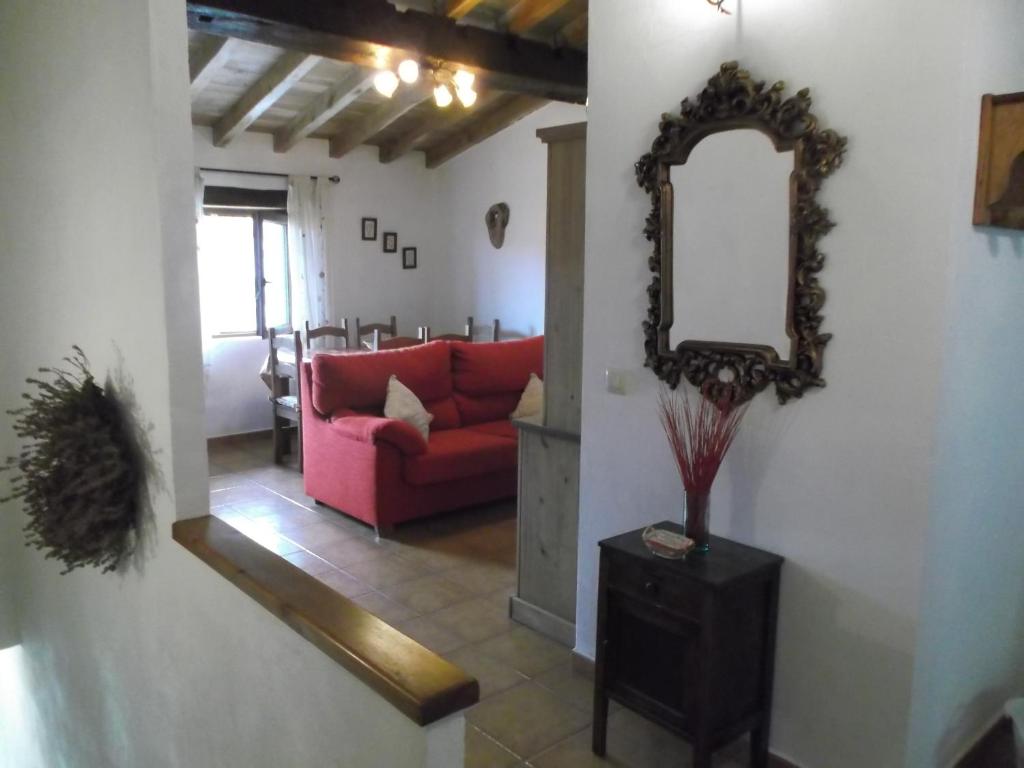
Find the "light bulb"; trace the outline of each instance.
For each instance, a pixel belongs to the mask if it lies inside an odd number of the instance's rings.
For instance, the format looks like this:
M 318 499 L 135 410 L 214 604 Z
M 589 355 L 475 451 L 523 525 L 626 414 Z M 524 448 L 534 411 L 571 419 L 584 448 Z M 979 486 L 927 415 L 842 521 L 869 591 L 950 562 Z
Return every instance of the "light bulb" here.
M 475 102 L 477 98 L 477 93 L 470 87 L 458 87 L 456 90 L 456 94 L 463 106 L 467 108 L 472 106 Z
M 394 73 L 388 70 L 383 70 L 376 75 L 374 79 L 374 86 L 377 91 L 389 99 L 393 95 L 399 84 L 399 79 Z
M 457 88 L 462 89 L 471 90 L 476 76 L 472 73 L 465 70 L 460 69 L 457 70 L 452 78 Z
M 415 83 L 419 77 L 419 66 L 417 62 L 411 59 L 406 59 L 401 62 L 398 67 L 398 77 L 404 82 L 408 84 Z
M 439 107 L 444 108 L 450 105 L 453 100 L 452 94 L 446 85 L 442 84 L 435 87 L 434 92 L 435 103 Z

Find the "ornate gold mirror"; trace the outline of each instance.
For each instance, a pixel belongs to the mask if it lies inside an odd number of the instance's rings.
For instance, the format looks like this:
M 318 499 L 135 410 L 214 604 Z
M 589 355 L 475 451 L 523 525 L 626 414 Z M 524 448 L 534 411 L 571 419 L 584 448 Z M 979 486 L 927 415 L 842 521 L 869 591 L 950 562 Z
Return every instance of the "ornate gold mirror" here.
M 650 195 L 652 207 L 644 232 L 655 248 L 649 262 L 653 278 L 648 290 L 651 305 L 644 323 L 646 364 L 674 389 L 682 376 L 715 401 L 744 402 L 773 382 L 780 402 L 802 395 L 808 387 L 825 385 L 821 375 L 823 350 L 831 335 L 820 331 L 825 294 L 817 279 L 825 258 L 817 249 L 818 240 L 832 228 L 827 211 L 814 200 L 823 179 L 840 166 L 847 140 L 831 130 L 819 130 L 807 89 L 785 99 L 781 81 L 768 88 L 734 62 L 724 63 L 695 101 L 684 99 L 679 116 L 664 114 L 651 150 L 636 165 L 637 182 Z

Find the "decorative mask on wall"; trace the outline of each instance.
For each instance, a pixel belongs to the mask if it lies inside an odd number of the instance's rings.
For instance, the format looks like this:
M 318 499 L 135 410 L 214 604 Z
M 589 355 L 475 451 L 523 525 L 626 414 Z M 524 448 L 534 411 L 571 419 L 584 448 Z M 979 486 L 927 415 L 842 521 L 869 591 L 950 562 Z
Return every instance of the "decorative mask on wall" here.
M 504 242 L 505 232 L 510 216 L 510 210 L 508 204 L 501 202 L 493 205 L 489 208 L 485 216 L 485 221 L 491 243 L 497 249 L 501 248 Z

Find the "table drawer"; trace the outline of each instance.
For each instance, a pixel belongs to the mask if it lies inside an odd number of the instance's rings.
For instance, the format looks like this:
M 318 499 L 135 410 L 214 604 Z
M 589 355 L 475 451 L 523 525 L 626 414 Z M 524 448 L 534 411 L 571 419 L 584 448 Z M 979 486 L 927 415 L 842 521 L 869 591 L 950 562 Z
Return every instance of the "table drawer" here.
M 619 591 L 674 615 L 681 616 L 696 622 L 700 622 L 701 614 L 702 589 L 685 579 L 674 577 L 657 569 L 648 567 L 632 562 L 626 562 L 610 556 L 608 566 L 608 587 Z

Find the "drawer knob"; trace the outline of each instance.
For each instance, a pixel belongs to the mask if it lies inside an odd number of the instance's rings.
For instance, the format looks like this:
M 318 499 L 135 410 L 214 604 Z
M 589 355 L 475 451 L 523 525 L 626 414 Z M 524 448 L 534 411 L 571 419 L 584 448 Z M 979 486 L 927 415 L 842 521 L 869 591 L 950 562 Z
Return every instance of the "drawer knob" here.
M 659 584 L 654 581 L 647 581 L 644 585 L 644 591 L 649 595 L 654 596 L 658 594 L 659 590 Z

